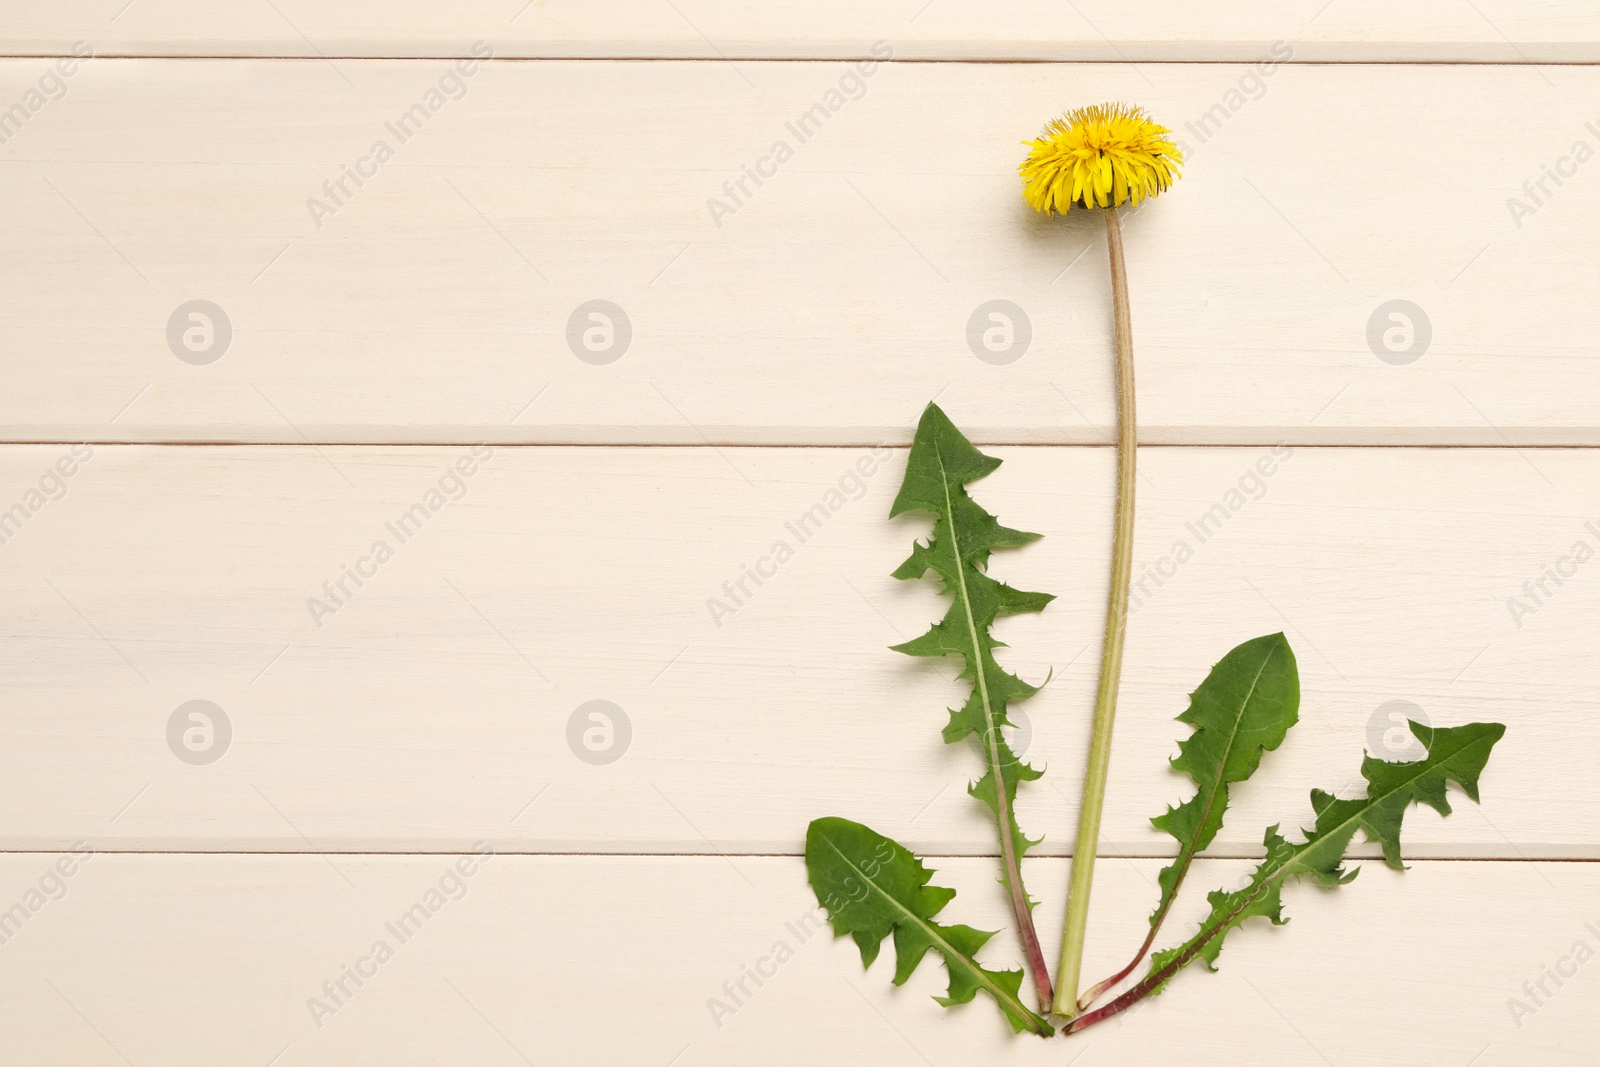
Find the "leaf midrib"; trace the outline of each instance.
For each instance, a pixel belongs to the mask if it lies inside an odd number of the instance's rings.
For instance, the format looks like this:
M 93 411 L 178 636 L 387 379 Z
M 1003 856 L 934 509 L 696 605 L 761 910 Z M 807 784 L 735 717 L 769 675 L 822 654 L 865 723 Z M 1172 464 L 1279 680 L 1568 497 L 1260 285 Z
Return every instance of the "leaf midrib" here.
M 1178 872 L 1170 891 L 1164 893 L 1156 911 L 1151 918 L 1152 931 L 1145 943 L 1146 950 L 1163 923 L 1185 881 L 1190 863 L 1200 847 L 1200 839 L 1204 836 L 1210 813 L 1219 794 L 1226 790 L 1225 771 L 1247 709 L 1267 665 L 1276 653 L 1275 648 L 1261 663 L 1251 682 L 1229 734 L 1223 757 L 1219 762 L 1218 771 L 1206 800 L 1194 833 L 1188 841 L 1180 842 L 1181 848 L 1171 867 Z
M 991 773 L 995 780 L 996 802 L 1002 849 L 1010 864 L 1016 861 L 1010 805 L 998 752 L 998 731 L 988 690 L 981 645 L 978 639 L 976 625 L 966 581 L 964 559 L 961 553 L 949 476 L 943 461 L 941 448 L 935 443 L 934 452 L 939 468 L 959 591 L 959 595 L 973 652 L 973 668 L 985 718 L 985 746 Z M 1020 866 L 1016 876 L 1020 881 Z
M 1180 854 L 1180 861 L 1185 853 L 1190 856 L 1199 850 L 1199 839 L 1204 836 L 1206 824 L 1218 796 L 1226 790 L 1229 783 L 1226 778 L 1227 759 L 1233 752 L 1244 717 L 1268 663 L 1276 653 L 1275 648 L 1261 663 L 1250 684 L 1249 690 L 1239 705 L 1240 710 L 1233 723 L 1223 753 L 1223 758 L 1219 761 L 1217 774 L 1205 802 L 1197 828 L 1189 843 L 1185 844 L 1185 852 Z

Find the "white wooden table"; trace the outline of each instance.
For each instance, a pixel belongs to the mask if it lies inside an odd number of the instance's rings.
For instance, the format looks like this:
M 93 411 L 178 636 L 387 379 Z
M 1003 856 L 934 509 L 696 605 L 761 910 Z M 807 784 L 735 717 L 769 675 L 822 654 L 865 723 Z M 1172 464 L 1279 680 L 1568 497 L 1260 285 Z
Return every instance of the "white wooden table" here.
M 1590 0 L 1252 0 L 1240 3 L 862 0 L 753 4 L 722 0 L 250 0 L 0 1 L 0 277 L 0 1065 L 619 1064 L 635 1065 L 1080 1063 L 1594 1065 L 1600 1056 L 1600 569 L 1599 550 L 1600 2 Z M 934 962 L 898 991 L 846 943 L 804 931 L 814 904 L 798 854 L 808 819 L 830 813 L 866 821 L 931 858 L 962 922 L 1004 927 L 989 826 L 962 791 L 972 760 L 939 742 L 950 673 L 886 652 L 943 611 L 932 591 L 887 577 L 922 524 L 886 518 L 917 412 L 931 396 L 1006 465 L 979 493 L 1004 521 L 1048 536 L 996 570 L 1060 598 L 1045 614 L 1004 624 L 1010 667 L 1054 682 L 1027 707 L 1029 758 L 1050 772 L 1020 800 L 1043 938 L 1056 941 L 1095 671 L 1111 513 L 1109 284 L 1096 220 L 1033 218 L 1016 195 L 1017 143 L 1066 106 L 1133 98 L 1175 129 L 1192 158 L 1182 184 L 1128 221 L 1144 449 L 1135 577 L 1187 540 L 1195 552 L 1134 613 L 1085 976 L 1099 977 L 1140 937 L 1169 841 L 1147 825 L 1186 785 L 1167 769 L 1187 691 L 1238 640 L 1285 629 L 1303 672 L 1301 725 L 1246 788 L 1170 930 L 1200 918 L 1200 888 L 1239 880 L 1269 823 L 1309 819 L 1308 787 L 1347 788 L 1400 707 L 1444 725 L 1492 718 L 1509 726 L 1475 804 L 1408 819 L 1409 873 L 1370 862 L 1345 890 L 1288 892 L 1289 926 L 1236 933 L 1217 974 L 1183 973 L 1168 995 L 1071 1043 L 1009 1038 L 990 1005 L 940 1010 Z M 727 614 L 708 604 L 833 488 L 843 500 L 782 568 Z M 1020 307 L 1030 340 L 1009 362 L 978 358 L 967 321 L 992 299 Z M 1246 500 L 1201 544 L 1187 526 L 1237 488 Z M 1018 958 L 1008 932 L 986 958 Z

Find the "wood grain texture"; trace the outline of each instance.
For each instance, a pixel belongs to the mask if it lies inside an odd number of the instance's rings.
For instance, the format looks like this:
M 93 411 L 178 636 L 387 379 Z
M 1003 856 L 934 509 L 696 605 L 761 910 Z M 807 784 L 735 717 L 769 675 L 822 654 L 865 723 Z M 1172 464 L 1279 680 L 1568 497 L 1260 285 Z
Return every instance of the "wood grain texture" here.
M 1285 892 L 1287 927 L 1248 926 L 1231 937 L 1216 974 L 1187 973 L 1135 1015 L 1068 1040 L 1012 1039 L 988 1003 L 947 1011 L 933 1004 L 943 973 L 931 957 L 904 988 L 892 989 L 885 959 L 864 975 L 854 945 L 822 934 L 796 936 L 815 908 L 798 859 L 495 857 L 439 894 L 439 907 L 402 942 L 387 928 L 453 873 L 451 857 L 145 857 L 95 856 L 1 948 L 0 993 L 11 1008 L 6 1054 L 15 1062 L 45 1067 L 127 1063 L 328 1065 L 588 1063 L 666 1065 L 878 1063 L 893 1067 L 972 1062 L 1020 1064 L 1190 1062 L 1199 1048 L 1210 1061 L 1265 1067 L 1307 1062 L 1359 1067 L 1420 1063 L 1584 1067 L 1600 1034 L 1600 1002 L 1591 960 L 1572 973 L 1574 944 L 1598 945 L 1595 865 L 1421 862 L 1402 874 L 1368 862 L 1354 883 L 1330 893 L 1303 886 Z M 1109 969 L 1144 930 L 1157 862 L 1106 863 L 1098 881 L 1088 968 Z M 936 882 L 959 889 L 949 915 L 992 930 L 1004 922 L 1001 896 L 987 860 L 938 860 Z M 370 955 L 381 939 L 393 950 L 332 1013 L 315 1022 L 308 1000 Z M 30 854 L 0 857 L 0 902 L 21 899 L 56 857 Z M 1241 861 L 1202 861 L 1171 930 L 1198 918 L 1200 886 L 1235 884 L 1247 870 Z M 1507 1003 L 1562 960 L 1569 976 L 1518 1028 Z M 1064 890 L 1065 863 L 1031 861 L 1030 884 L 1053 900 Z M 758 966 L 768 976 L 736 1001 L 722 988 Z M 1017 956 L 1010 935 L 1002 932 L 984 952 L 997 965 Z M 1056 909 L 1039 908 L 1042 937 L 1058 937 Z M 735 1009 L 713 1017 L 712 999 Z
M 0 25 L 9 54 L 59 54 L 81 39 L 93 40 L 103 54 L 156 55 L 435 57 L 465 55 L 474 39 L 490 40 L 507 56 L 542 58 L 855 58 L 877 39 L 893 40 L 905 58 L 1112 61 L 1235 61 L 1252 59 L 1275 39 L 1293 40 L 1317 61 L 1593 62 L 1600 54 L 1600 12 L 1590 0 L 1431 0 L 1400 5 L 1370 0 L 1246 0 L 1200 4 L 1166 0 L 1053 2 L 1024 0 L 998 7 L 975 0 L 791 0 L 755 5 L 728 0 L 683 0 L 669 4 L 630 0 L 350 0 L 337 4 L 282 0 L 267 4 L 210 4 L 197 0 L 63 0 L 44 9 L 21 0 L 0 3 Z
M 1596 68 L 1276 66 L 1268 79 L 1243 66 L 878 64 L 866 78 L 844 63 L 487 63 L 461 79 L 448 62 L 94 60 L 82 65 L 0 150 L 6 303 L 0 433 L 6 440 L 852 444 L 905 441 L 920 405 L 932 394 L 963 399 L 965 429 L 982 441 L 1100 443 L 1110 426 L 1109 310 L 1102 230 L 1087 216 L 1045 223 L 1017 197 L 1018 142 L 1064 106 L 1102 97 L 1135 97 L 1176 128 L 1193 155 L 1182 184 L 1128 221 L 1143 440 L 1154 443 L 1600 444 L 1600 368 L 1587 342 L 1600 253 L 1600 183 L 1574 145 L 1600 146 Z M 233 337 L 219 362 L 191 366 L 168 349 L 168 320 L 194 298 L 222 306 Z M 591 366 L 569 349 L 569 321 L 594 298 L 622 307 L 632 338 L 618 362 Z M 969 345 L 969 322 L 994 299 L 1017 303 L 1031 324 L 1029 348 L 1009 366 L 983 362 Z M 1399 299 L 1420 307 L 1432 338 L 1416 363 L 1392 366 L 1369 348 L 1369 328 L 1421 342 L 1379 309 Z M 23 99 L 50 67 L 41 58 L 0 61 L 0 100 Z M 391 126 L 415 104 L 430 116 L 402 144 Z M 342 195 L 323 189 L 355 164 L 376 172 Z M 802 142 L 794 125 L 814 106 L 824 113 Z M 362 164 L 380 139 L 395 149 L 390 162 Z M 741 171 L 758 164 L 773 174 L 758 188 Z M 1541 167 L 1571 171 L 1557 188 Z
M 191 850 L 450 850 L 482 837 L 502 850 L 579 852 L 795 853 L 810 817 L 844 814 L 931 853 L 989 853 L 994 831 L 962 787 L 979 769 L 973 752 L 939 742 L 946 708 L 963 694 L 948 667 L 897 656 L 884 646 L 918 635 L 946 606 L 930 584 L 888 578 L 927 522 L 885 519 L 905 453 L 848 449 L 497 448 L 469 480 L 452 477 L 469 448 L 101 446 L 0 549 L 6 611 L 0 621 L 0 841 L 8 848 L 56 848 L 81 838 L 98 847 Z M 1575 543 L 1600 544 L 1600 454 L 1588 450 L 1157 449 L 1143 453 L 1132 618 L 1103 846 L 1109 854 L 1164 854 L 1172 844 L 1146 822 L 1187 788 L 1165 765 L 1184 729 L 1173 721 L 1213 662 L 1241 640 L 1284 629 L 1297 653 L 1305 691 L 1299 727 L 1235 801 L 1219 852 L 1256 854 L 1265 825 L 1309 820 L 1309 788 L 1353 789 L 1364 746 L 1383 751 L 1395 700 L 1439 726 L 1493 719 L 1511 727 L 1484 781 L 1484 806 L 1463 802 L 1450 820 L 1422 812 L 1406 828 L 1411 855 L 1510 857 L 1600 857 L 1600 809 L 1590 771 L 1600 734 L 1594 650 L 1599 593 Z M 1044 615 L 1003 621 L 1004 664 L 1047 689 L 1018 708 L 1032 725 L 1025 754 L 1050 774 L 1022 791 L 1018 817 L 1053 856 L 1069 850 L 1094 681 L 1109 534 L 1112 455 L 1105 448 L 999 448 L 1007 463 L 976 491 L 1005 523 L 1049 536 L 994 563 L 998 577 L 1060 596 Z M 188 700 L 215 701 L 232 723 L 232 744 L 215 764 L 192 767 L 168 747 L 169 718 Z M 570 720 L 590 700 L 614 701 L 632 726 L 616 762 L 592 766 L 569 747 Z M 23 502 L 64 449 L 16 445 L 0 451 L 0 505 Z M 1528 581 L 1545 583 L 1534 610 L 1510 611 Z

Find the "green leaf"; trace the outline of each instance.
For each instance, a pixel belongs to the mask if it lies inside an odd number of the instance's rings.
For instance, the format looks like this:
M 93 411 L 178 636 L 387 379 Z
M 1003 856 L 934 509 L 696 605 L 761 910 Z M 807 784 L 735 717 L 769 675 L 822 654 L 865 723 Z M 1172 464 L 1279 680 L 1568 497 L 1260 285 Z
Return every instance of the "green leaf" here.
M 1243 642 L 1217 663 L 1203 683 L 1192 693 L 1190 707 L 1177 718 L 1195 729 L 1179 746 L 1180 754 L 1170 762 L 1173 768 L 1188 775 L 1198 787 L 1194 796 L 1151 821 L 1156 828 L 1173 836 L 1179 843 L 1178 857 L 1160 872 L 1161 900 L 1150 918 L 1153 933 L 1165 917 L 1196 853 L 1209 846 L 1222 826 L 1229 801 L 1229 786 L 1248 779 L 1257 769 L 1265 752 L 1277 749 L 1297 720 L 1300 692 L 1295 657 L 1282 632 Z
M 1177 718 L 1194 728 L 1170 764 L 1194 780 L 1197 792 L 1188 800 L 1151 820 L 1156 828 L 1173 836 L 1179 844 L 1178 856 L 1159 873 L 1160 899 L 1149 920 L 1151 929 L 1127 965 L 1086 991 L 1078 1003 L 1085 1009 L 1105 991 L 1121 982 L 1142 963 L 1168 914 L 1196 853 L 1209 846 L 1222 826 L 1229 801 L 1229 787 L 1252 776 L 1265 753 L 1279 747 L 1298 718 L 1299 680 L 1294 656 L 1282 632 L 1244 642 L 1225 655 L 1192 694 L 1188 709 Z
M 1182 945 L 1153 955 L 1150 979 L 1162 985 L 1196 958 L 1213 970 L 1227 933 L 1255 915 L 1282 925 L 1281 889 L 1288 879 L 1309 879 L 1327 888 L 1348 883 L 1359 872 L 1343 868 L 1344 855 L 1358 828 L 1369 841 L 1379 843 L 1389 865 L 1401 869 L 1400 832 L 1405 811 L 1414 803 L 1424 803 L 1442 815 L 1451 814 L 1446 785 L 1454 781 L 1475 803 L 1479 798 L 1478 781 L 1494 746 L 1505 733 L 1503 724 L 1478 723 L 1436 730 L 1411 721 L 1410 729 L 1428 751 L 1421 760 L 1397 764 L 1365 756 L 1361 771 L 1369 786 L 1364 797 L 1344 800 L 1318 789 L 1310 794 L 1317 820 L 1301 844 L 1291 844 L 1273 826 L 1265 832 L 1267 855 L 1244 888 L 1233 892 L 1215 891 L 1208 896 L 1212 912 L 1198 933 Z
M 938 575 L 952 601 L 945 617 L 922 636 L 893 648 L 916 657 L 960 656 L 966 664 L 959 677 L 973 679 L 972 693 L 960 708 L 951 710 L 943 735 L 947 744 L 974 736 L 983 750 L 986 772 L 969 787 L 969 793 L 992 811 L 1001 837 L 1001 876 L 1013 901 L 1025 942 L 1033 932 L 1029 911 L 1034 904 L 1021 885 L 1020 858 L 1035 843 L 1022 834 L 1013 812 L 1019 782 L 1037 779 L 1043 773 L 1022 762 L 1010 748 L 1000 728 L 1012 724 L 1005 714 L 1009 705 L 1033 695 L 1038 689 L 1000 668 L 992 650 L 1005 646 L 989 633 L 997 616 L 1041 611 L 1054 597 L 1047 594 L 1021 591 L 987 576 L 986 569 L 992 550 L 1021 546 L 1040 536 L 1003 527 L 968 495 L 964 487 L 994 471 L 1002 462 L 977 450 L 936 405 L 930 403 L 921 417 L 910 452 L 904 481 L 891 509 L 891 517 L 914 510 L 929 512 L 936 516 L 929 542 L 915 545 L 909 558 L 892 575 L 899 579 L 916 579 L 931 570 Z
M 1049 1023 L 1023 1005 L 1019 997 L 1022 970 L 989 971 L 976 962 L 975 955 L 994 934 L 960 925 L 944 926 L 933 920 L 956 894 L 952 889 L 927 885 L 933 873 L 901 845 L 858 823 L 840 818 L 815 819 L 808 828 L 806 844 L 807 876 L 820 904 L 827 909 L 836 936 L 851 935 L 859 948 L 864 966 L 869 968 L 878 955 L 883 939 L 893 933 L 896 961 L 894 985 L 903 985 L 930 949 L 943 956 L 949 976 L 947 995 L 934 999 L 943 1006 L 970 1002 L 980 989 L 992 996 L 1014 1031 L 1028 1030 L 1046 1037 L 1054 1033 Z

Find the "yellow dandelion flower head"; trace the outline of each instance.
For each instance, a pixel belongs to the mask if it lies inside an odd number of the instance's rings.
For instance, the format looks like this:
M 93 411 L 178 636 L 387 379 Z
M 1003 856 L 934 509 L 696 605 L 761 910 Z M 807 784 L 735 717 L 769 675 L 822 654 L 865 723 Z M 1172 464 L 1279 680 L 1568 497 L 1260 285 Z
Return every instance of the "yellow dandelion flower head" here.
M 1074 204 L 1084 207 L 1112 207 L 1158 195 L 1179 178 L 1182 154 L 1167 136 L 1171 131 L 1153 122 L 1141 107 L 1120 103 L 1108 103 L 1076 109 L 1049 123 L 1039 139 L 1025 142 L 1032 149 L 1019 169 L 1024 184 L 1023 199 L 1037 211 L 1047 214 L 1065 214 Z

